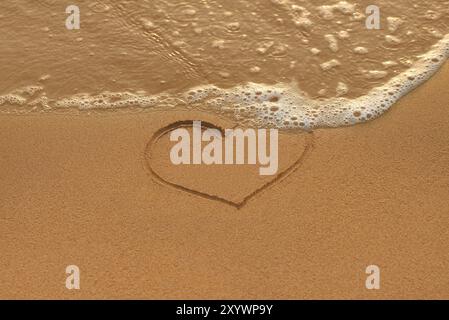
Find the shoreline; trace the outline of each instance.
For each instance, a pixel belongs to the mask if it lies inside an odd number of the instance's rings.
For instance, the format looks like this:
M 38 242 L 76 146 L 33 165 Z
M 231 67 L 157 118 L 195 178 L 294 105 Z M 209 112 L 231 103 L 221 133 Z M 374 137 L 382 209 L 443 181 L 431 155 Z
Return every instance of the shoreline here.
M 19 116 L 0 116 L 0 173 L 2 177 L 0 211 L 1 284 L 0 298 L 53 298 L 90 299 L 94 298 L 199 299 L 443 299 L 448 297 L 449 257 L 446 253 L 449 236 L 446 225 L 449 203 L 449 116 L 448 101 L 449 63 L 431 79 L 404 97 L 389 111 L 374 121 L 350 127 L 315 130 L 314 148 L 300 168 L 249 201 L 239 210 L 225 204 L 176 190 L 153 180 L 144 166 L 145 148 L 154 132 L 180 119 L 198 117 L 205 121 L 225 125 L 228 120 L 197 112 L 159 112 L 113 117 L 54 115 Z M 192 173 L 181 176 L 186 182 L 203 184 L 226 181 L 218 191 L 230 193 L 245 188 L 251 189 L 260 182 L 224 175 L 211 178 Z M 365 267 L 372 264 L 380 265 L 382 272 L 381 291 L 365 290 Z M 74 292 L 65 289 L 65 266 L 77 264 L 81 270 L 81 290 Z M 280 157 L 290 161 L 294 152 L 286 147 L 280 150 Z

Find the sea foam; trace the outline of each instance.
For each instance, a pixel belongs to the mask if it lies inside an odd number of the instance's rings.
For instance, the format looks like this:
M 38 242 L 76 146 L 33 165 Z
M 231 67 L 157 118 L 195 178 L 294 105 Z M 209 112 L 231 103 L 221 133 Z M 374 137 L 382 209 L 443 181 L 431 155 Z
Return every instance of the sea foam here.
M 143 92 L 139 93 L 121 92 L 107 92 L 97 95 L 81 94 L 54 101 L 42 100 L 27 98 L 42 90 L 42 88 L 31 86 L 7 95 L 0 96 L 0 105 L 9 104 L 19 106 L 18 111 L 22 107 L 28 105 L 34 106 L 28 111 L 45 111 L 65 109 L 75 109 L 83 111 L 94 110 L 110 110 L 131 108 L 148 109 L 163 109 L 179 107 L 193 108 L 227 115 L 241 121 L 260 127 L 297 128 L 307 130 L 322 127 L 335 127 L 352 125 L 372 120 L 380 116 L 402 97 L 415 88 L 430 78 L 449 57 L 449 36 L 446 36 L 432 47 L 430 51 L 419 58 L 411 68 L 391 79 L 385 84 L 371 90 L 368 94 L 352 99 L 341 97 L 326 99 L 312 99 L 302 92 L 296 83 L 281 83 L 274 85 L 268 85 L 252 83 L 225 89 L 212 85 L 193 88 L 184 93 L 178 94 L 171 94 L 147 95 Z M 3 108 L 3 112 L 11 112 L 11 109 Z M 42 108 L 37 108 L 38 103 L 42 104 Z
M 386 9 L 391 10 L 385 30 L 369 31 L 363 30 L 364 6 L 346 1 L 327 1 L 327 5 L 317 6 L 310 1 L 301 1 L 301 6 L 294 0 L 270 0 L 263 11 L 259 5 L 250 10 L 245 7 L 233 12 L 201 5 L 178 6 L 174 0 L 174 12 L 170 1 L 162 3 L 163 11 L 173 13 L 168 20 L 156 15 L 145 19 L 153 2 L 129 2 L 130 9 L 124 10 L 112 3 L 102 14 L 114 21 L 125 22 L 120 26 L 154 45 L 164 44 L 151 52 L 152 45 L 144 48 L 153 54 L 148 57 L 163 57 L 183 68 L 179 72 L 180 77 L 190 83 L 190 88 L 180 93 L 174 84 L 162 93 L 152 94 L 140 88 L 155 89 L 154 81 L 145 86 L 135 85 L 136 91 L 116 92 L 95 90 L 63 96 L 45 90 L 50 76 L 42 76 L 36 84 L 0 95 L 0 113 L 19 114 L 76 110 L 82 113 L 97 111 L 136 110 L 142 111 L 184 108 L 200 110 L 230 117 L 239 122 L 259 127 L 312 130 L 316 128 L 347 126 L 372 120 L 382 115 L 403 96 L 430 78 L 449 57 L 449 34 L 444 36 L 446 21 L 434 10 L 447 8 L 443 2 L 432 2 L 425 14 L 420 14 L 419 5 L 403 7 L 410 15 L 400 19 L 397 12 L 385 4 Z M 61 86 L 70 84 L 78 66 L 74 64 L 64 64 L 62 70 L 49 67 L 48 71 L 64 79 Z M 279 27 L 276 33 L 260 34 L 255 31 L 262 20 L 257 18 L 259 13 L 270 13 L 265 32 Z M 92 72 L 87 78 L 94 84 L 102 80 L 102 74 Z M 161 67 L 155 73 L 165 85 L 167 70 Z M 235 61 L 234 57 L 240 57 L 243 51 L 249 62 L 244 65 L 246 72 L 240 67 L 245 60 Z M 190 27 L 196 34 L 187 36 L 180 31 L 188 32 Z M 427 24 L 410 23 L 416 19 L 425 20 Z M 139 80 L 145 72 L 134 73 Z M 208 16 L 217 17 L 211 25 Z M 424 48 L 413 47 L 422 42 Z M 249 40 L 251 31 L 255 41 Z M 160 30 L 173 30 L 169 34 Z M 130 83 L 122 80 L 122 85 Z M 133 45 L 141 44 L 134 40 Z M 72 43 L 64 42 L 65 47 Z M 91 45 L 89 51 L 97 46 Z M 104 85 L 97 88 L 109 88 Z M 197 85 L 206 82 L 211 84 Z M 282 37 L 287 33 L 290 37 Z

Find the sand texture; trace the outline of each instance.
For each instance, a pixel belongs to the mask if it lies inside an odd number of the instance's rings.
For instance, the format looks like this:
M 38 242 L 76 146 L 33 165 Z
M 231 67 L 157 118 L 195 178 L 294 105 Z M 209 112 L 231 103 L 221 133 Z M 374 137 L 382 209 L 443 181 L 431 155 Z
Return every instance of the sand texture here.
M 447 298 L 449 293 L 447 244 L 449 240 L 447 224 L 449 203 L 448 91 L 449 69 L 447 65 L 433 79 L 403 99 L 385 116 L 373 122 L 348 128 L 315 131 L 312 150 L 295 172 L 255 196 L 239 209 L 220 201 L 209 199 L 162 184 L 149 173 L 145 157 L 147 145 L 156 131 L 168 124 L 194 117 L 217 123 L 224 120 L 201 114 L 170 112 L 121 116 L 2 116 L 0 138 L 0 195 L 1 298 L 382 298 Z M 377 291 L 365 290 L 365 266 L 375 264 L 382 268 L 382 289 Z M 216 191 L 225 194 L 258 186 L 250 183 L 240 185 L 232 182 L 239 178 L 216 171 L 215 178 L 223 182 L 221 191 L 214 183 Z M 76 264 L 81 268 L 82 291 L 68 291 L 65 287 L 65 265 Z M 207 189 L 209 178 L 198 172 L 187 173 L 176 182 Z M 284 147 L 281 157 L 291 152 Z
M 449 63 L 449 1 L 377 0 L 382 11 L 381 30 L 366 29 L 366 8 L 372 1 L 301 0 L 240 0 L 80 1 L 81 28 L 71 30 L 65 25 L 67 0 L 17 0 L 0 2 L 0 299 L 71 299 L 116 298 L 133 299 L 449 299 Z M 274 176 L 262 176 L 257 165 L 175 166 L 170 160 L 169 132 L 196 119 L 211 128 L 279 128 L 279 169 Z M 66 266 L 77 265 L 81 273 L 80 291 L 66 289 Z M 372 264 L 381 269 L 380 290 L 367 290 L 365 269 Z

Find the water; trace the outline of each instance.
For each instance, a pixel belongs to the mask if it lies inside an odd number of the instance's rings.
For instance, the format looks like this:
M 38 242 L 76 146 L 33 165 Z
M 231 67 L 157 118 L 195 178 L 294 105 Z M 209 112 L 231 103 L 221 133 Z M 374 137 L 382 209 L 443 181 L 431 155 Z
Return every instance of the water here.
M 20 0 L 0 4 L 0 71 L 0 112 L 17 114 L 74 110 L 78 112 L 98 110 L 160 110 L 178 108 L 193 108 L 228 116 L 249 125 L 307 129 L 349 125 L 374 119 L 380 116 L 400 98 L 425 81 L 444 63 L 449 54 L 449 1 L 376 1 L 380 10 L 380 30 L 371 30 L 366 27 L 368 1 L 280 0 L 230 1 L 196 0 L 186 1 L 77 1 L 81 14 L 81 30 L 66 30 L 66 3 L 48 0 Z

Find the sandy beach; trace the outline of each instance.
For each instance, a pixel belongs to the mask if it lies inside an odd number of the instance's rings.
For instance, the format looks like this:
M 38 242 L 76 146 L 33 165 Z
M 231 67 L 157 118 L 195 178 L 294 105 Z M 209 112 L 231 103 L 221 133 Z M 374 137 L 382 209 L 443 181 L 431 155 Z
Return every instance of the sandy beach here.
M 0 299 L 449 299 L 449 230 L 447 226 L 449 211 L 449 26 L 447 1 L 379 0 L 378 29 L 370 1 L 244 0 L 78 1 L 79 7 L 62 0 L 20 0 L 0 4 L 0 241 Z M 215 129 L 219 133 L 229 128 L 280 129 L 275 174 L 262 176 L 261 165 L 241 165 L 174 165 L 171 155 L 170 131 L 187 127 L 191 121 L 203 121 L 199 130 Z M 366 267 L 377 266 L 380 271 L 380 288 L 368 291 Z M 80 273 L 80 290 L 67 288 L 67 266 L 78 266 Z
M 201 113 L 161 112 L 123 116 L 105 115 L 69 116 L 65 115 L 1 116 L 0 151 L 1 200 L 0 205 L 1 221 L 0 298 L 149 298 L 153 299 L 186 298 L 210 299 L 263 298 L 281 299 L 342 298 L 447 298 L 449 290 L 449 257 L 447 251 L 449 233 L 446 225 L 449 203 L 448 91 L 449 69 L 447 64 L 434 78 L 404 98 L 388 113 L 376 121 L 348 128 L 315 130 L 313 149 L 296 171 L 255 196 L 239 209 L 221 202 L 203 198 L 159 183 L 149 173 L 145 164 L 145 148 L 154 133 L 165 125 L 183 119 L 196 118 L 217 123 L 224 120 Z M 364 286 L 366 265 L 375 264 L 382 268 L 382 290 L 368 291 Z M 68 291 L 65 287 L 65 265 L 76 264 L 81 268 L 82 291 Z M 223 193 L 251 186 L 236 184 L 230 188 L 224 182 Z M 183 178 L 185 183 L 197 183 L 197 173 Z M 218 170 L 216 178 L 232 183 L 232 178 L 223 177 Z M 280 159 L 291 151 L 280 148 Z

